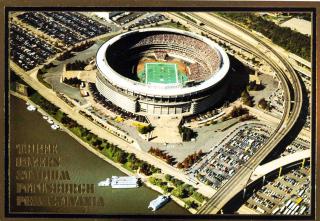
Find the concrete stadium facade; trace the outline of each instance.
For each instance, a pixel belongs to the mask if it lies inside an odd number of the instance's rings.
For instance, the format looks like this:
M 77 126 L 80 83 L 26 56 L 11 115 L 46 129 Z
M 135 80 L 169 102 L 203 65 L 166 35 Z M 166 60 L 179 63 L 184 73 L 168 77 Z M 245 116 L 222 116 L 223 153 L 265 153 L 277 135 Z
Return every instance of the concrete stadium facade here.
M 229 71 L 230 63 L 228 56 L 224 50 L 218 45 L 212 41 L 200 35 L 185 31 L 169 28 L 146 28 L 127 32 L 114 37 L 103 44 L 99 49 L 96 56 L 97 73 L 96 82 L 96 87 L 101 94 L 115 105 L 129 112 L 142 115 L 190 115 L 202 112 L 213 106 L 223 98 L 227 91 L 228 83 L 228 79 L 227 75 Z M 190 86 L 175 84 L 148 84 L 131 79 L 118 72 L 111 67 L 112 65 L 108 58 L 109 54 L 117 54 L 113 51 L 109 52 L 110 48 L 119 41 L 130 42 L 130 36 L 134 36 L 142 33 L 155 35 L 166 33 L 173 35 L 185 36 L 188 38 L 196 39 L 204 43 L 219 56 L 219 67 L 209 74 L 209 78 Z M 156 49 L 170 50 L 171 54 L 168 52 L 169 55 L 178 57 L 183 60 L 188 61 L 192 60 L 186 54 L 200 57 L 193 47 L 191 50 L 187 44 L 183 46 L 172 43 L 167 44 L 148 45 L 148 49 L 139 50 L 139 53 L 146 55 Z M 129 54 L 136 49 L 128 47 L 126 53 Z M 181 51 L 184 55 L 178 55 Z

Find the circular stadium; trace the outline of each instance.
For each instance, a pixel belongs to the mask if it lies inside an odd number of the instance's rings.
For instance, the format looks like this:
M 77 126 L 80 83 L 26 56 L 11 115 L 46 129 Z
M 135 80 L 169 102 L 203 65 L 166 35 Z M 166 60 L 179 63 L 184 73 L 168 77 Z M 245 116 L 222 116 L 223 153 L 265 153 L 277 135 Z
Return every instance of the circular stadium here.
M 99 48 L 96 58 L 97 69 L 96 86 L 98 90 L 104 97 L 115 105 L 129 112 L 144 115 L 150 114 L 155 115 L 190 115 L 202 112 L 211 107 L 221 100 L 226 93 L 228 83 L 227 74 L 229 70 L 230 63 L 227 55 L 221 47 L 212 41 L 200 35 L 185 31 L 169 28 L 147 28 L 138 30 L 127 32 L 114 37 L 106 42 Z

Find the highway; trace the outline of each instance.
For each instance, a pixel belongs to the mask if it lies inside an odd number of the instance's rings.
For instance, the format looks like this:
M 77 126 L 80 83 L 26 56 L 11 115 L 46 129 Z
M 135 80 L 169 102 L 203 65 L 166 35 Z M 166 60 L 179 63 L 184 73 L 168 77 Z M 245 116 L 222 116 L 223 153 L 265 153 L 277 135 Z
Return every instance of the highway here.
M 251 183 L 272 172 L 282 167 L 284 167 L 293 163 L 295 163 L 299 162 L 304 159 L 307 159 L 311 157 L 311 153 L 310 149 L 306 149 L 308 150 L 304 150 L 293 153 L 276 159 L 262 165 L 259 165 L 253 173 L 250 179 L 250 183 Z
M 255 169 L 288 134 L 300 115 L 302 104 L 302 91 L 299 79 L 291 65 L 276 52 L 273 48 L 266 44 L 250 32 L 240 27 L 236 27 L 250 38 L 255 40 L 270 51 L 273 55 L 277 57 L 287 70 L 280 68 L 276 61 L 271 58 L 271 56 L 266 56 L 265 53 L 244 39 L 210 22 L 197 13 L 188 13 L 194 18 L 200 21 L 207 26 L 215 29 L 231 38 L 236 43 L 249 50 L 259 57 L 266 61 L 274 70 L 282 83 L 282 86 L 284 90 L 284 112 L 280 122 L 274 133 L 270 137 L 264 146 L 259 149 L 256 154 L 249 159 L 237 172 L 232 178 L 228 181 L 209 199 L 207 203 L 198 210 L 198 214 L 217 214 L 222 209 L 225 204 L 246 187 L 251 175 Z M 198 28 L 210 34 L 216 34 L 194 24 Z M 229 24 L 234 25 L 228 21 L 223 21 Z M 194 25 L 192 23 L 188 22 L 190 25 Z

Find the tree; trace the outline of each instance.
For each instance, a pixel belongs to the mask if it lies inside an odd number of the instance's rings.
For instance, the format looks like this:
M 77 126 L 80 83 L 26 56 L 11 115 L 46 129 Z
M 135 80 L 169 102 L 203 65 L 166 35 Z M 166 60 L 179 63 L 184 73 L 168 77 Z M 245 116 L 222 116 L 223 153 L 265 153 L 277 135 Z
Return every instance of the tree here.
M 172 194 L 175 196 L 179 198 L 183 198 L 187 197 L 186 191 L 182 186 L 178 186 L 177 188 L 172 191 Z
M 206 180 L 206 184 L 210 186 L 214 185 L 213 184 L 210 180 Z
M 90 132 L 89 132 L 86 137 L 86 140 L 90 142 L 92 140 L 93 136 L 94 135 Z
M 177 187 L 183 185 L 183 182 L 181 180 L 173 178 L 171 182 L 175 187 Z
M 265 99 L 266 98 L 263 98 L 259 100 L 258 105 L 259 107 L 265 110 L 268 110 L 269 112 L 270 108 L 270 107 L 268 103 Z
M 249 100 L 247 100 L 247 101 L 243 103 L 246 105 L 250 107 L 253 107 L 254 105 L 254 103 L 252 99 Z
M 185 203 L 185 205 L 186 209 L 193 208 L 195 209 L 198 208 L 199 205 L 193 201 L 191 200 L 187 200 Z
M 171 181 L 172 179 L 174 177 L 168 174 L 165 175 L 165 180 L 167 181 Z
M 153 177 L 149 177 L 149 179 L 148 179 L 151 184 L 156 185 L 156 182 L 157 178 Z
M 127 156 L 125 152 L 121 150 L 122 151 L 118 150 L 115 154 L 114 157 L 115 161 L 120 163 L 122 164 L 126 163 L 126 158 Z
M 255 80 L 254 81 L 250 81 L 248 87 L 247 85 L 247 90 L 251 90 L 256 91 L 264 89 L 264 86 L 261 84 L 257 84 Z
M 144 162 L 143 161 L 140 165 L 140 171 L 144 174 L 148 176 L 149 175 L 151 175 L 150 166 L 148 163 Z
M 188 196 L 192 195 L 196 190 L 194 187 L 188 184 L 183 184 L 183 188 L 185 189 L 188 194 Z
M 172 192 L 173 188 L 171 187 L 167 187 L 169 186 L 165 185 L 161 187 L 165 193 L 169 193 Z
M 145 134 L 152 131 L 153 127 L 149 124 L 148 126 L 144 126 L 138 127 L 138 131 L 142 134 Z
M 248 92 L 246 88 L 241 94 L 241 99 L 244 104 L 251 107 L 254 105 L 253 100 L 253 99 Z
M 180 161 L 177 165 L 177 168 L 180 169 L 184 168 L 184 167 Z
M 98 147 L 102 144 L 102 140 L 98 138 L 99 139 L 97 139 L 94 141 L 92 143 L 93 146 Z
M 250 100 L 250 95 L 246 89 L 241 93 L 241 99 L 244 101 L 248 100 L 249 98 Z
M 205 200 L 207 200 L 207 197 L 203 196 L 201 193 L 195 192 L 192 194 L 192 197 L 201 203 Z
M 135 162 L 136 161 L 136 157 L 134 153 L 128 153 L 127 157 L 127 161 L 131 162 Z
M 182 140 L 185 141 L 190 141 L 191 139 L 196 137 L 197 135 L 197 133 L 195 132 L 190 128 L 182 126 L 179 126 L 179 132 L 182 136 Z

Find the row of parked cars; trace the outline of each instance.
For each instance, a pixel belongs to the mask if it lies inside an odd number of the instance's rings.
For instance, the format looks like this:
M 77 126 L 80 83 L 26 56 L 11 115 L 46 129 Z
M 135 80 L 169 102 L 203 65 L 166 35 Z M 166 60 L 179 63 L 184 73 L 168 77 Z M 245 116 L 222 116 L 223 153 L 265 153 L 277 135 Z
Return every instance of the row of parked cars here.
M 42 40 L 33 35 L 32 35 L 23 29 L 14 24 L 10 24 L 10 38 L 9 42 L 10 48 L 10 58 L 17 64 L 22 68 L 27 71 L 32 69 L 38 65 L 43 63 L 50 57 L 56 53 L 60 51 L 60 49 L 56 48 Z
M 17 15 L 17 18 L 26 24 L 36 29 L 32 32 L 26 31 L 25 26 L 21 26 L 14 23 L 10 24 L 10 56 L 12 60 L 26 71 L 30 70 L 43 63 L 50 57 L 59 52 L 64 48 L 63 44 L 67 46 L 71 46 L 77 43 L 106 33 L 111 32 L 111 28 L 78 12 L 58 12 L 40 11 L 36 12 L 30 11 Z M 48 38 L 39 37 L 41 32 L 45 33 L 54 39 L 59 39 L 61 44 L 53 44 L 46 41 Z M 37 30 L 42 31 L 37 34 Z
M 218 145 L 212 148 L 199 164 L 202 165 L 195 165 L 190 169 L 194 174 L 200 181 L 210 185 L 217 189 L 235 174 L 239 167 L 249 160 L 250 158 L 266 140 L 268 137 L 267 133 L 257 129 L 261 126 L 253 126 L 251 127 L 243 128 L 239 129 L 233 137 L 222 145 Z
M 64 44 L 69 46 L 84 40 L 84 37 L 75 32 L 71 31 L 72 30 L 62 25 L 53 19 L 53 18 L 45 16 L 42 12 L 27 12 L 16 16 L 24 22 L 33 27 L 41 31 L 54 38 L 61 40 Z
M 136 19 L 144 14 L 144 12 L 124 12 L 112 18 L 113 21 L 119 25 L 125 25 L 130 22 Z
M 309 173 L 310 169 L 308 165 L 305 167 L 299 167 L 290 171 L 286 174 L 277 178 L 271 181 L 267 181 L 265 186 L 251 196 L 246 203 L 246 206 L 255 210 L 259 213 L 266 214 L 291 215 L 306 215 L 310 213 L 310 194 L 311 188 L 310 177 Z
M 110 32 L 111 28 L 100 23 L 88 17 L 77 12 L 34 12 L 30 11 L 19 15 L 17 17 L 26 23 L 54 38 L 61 40 L 65 45 L 70 46 L 74 44 L 90 38 Z
M 78 33 L 86 38 L 90 38 L 101 35 L 107 33 L 111 32 L 111 28 L 100 23 L 86 16 L 76 12 L 43 12 L 44 15 L 52 18 L 56 21 L 65 26 L 70 28 L 74 31 Z
M 138 21 L 133 24 L 132 24 L 127 28 L 134 28 L 147 25 L 153 24 L 163 21 L 167 20 L 167 17 L 161 14 L 156 14 L 149 16 L 142 19 Z

